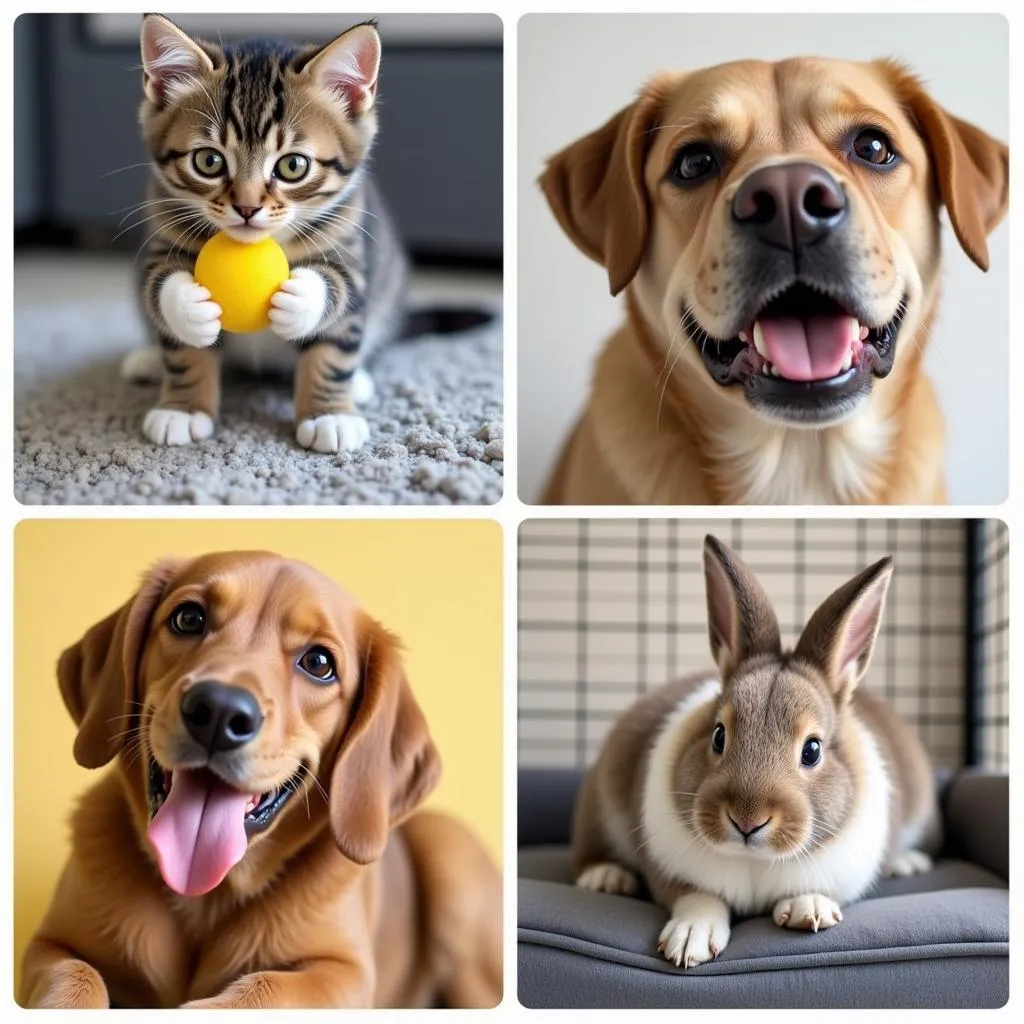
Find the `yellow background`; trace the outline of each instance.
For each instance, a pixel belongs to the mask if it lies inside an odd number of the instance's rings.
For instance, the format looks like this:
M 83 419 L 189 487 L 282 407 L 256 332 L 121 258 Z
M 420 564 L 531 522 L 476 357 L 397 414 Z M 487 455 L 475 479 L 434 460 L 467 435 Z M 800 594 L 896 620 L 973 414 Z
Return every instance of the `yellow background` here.
M 445 764 L 442 781 L 428 805 L 453 813 L 475 830 L 500 864 L 502 807 L 502 698 L 501 529 L 495 522 L 326 521 L 92 521 L 24 521 L 15 529 L 14 886 L 15 991 L 23 949 L 45 911 L 68 852 L 68 816 L 76 796 L 93 783 L 100 773 L 78 768 L 71 754 L 74 728 L 58 691 L 55 668 L 59 653 L 131 596 L 144 569 L 161 557 L 237 549 L 265 549 L 308 562 L 352 592 L 370 612 L 404 640 L 409 678 Z

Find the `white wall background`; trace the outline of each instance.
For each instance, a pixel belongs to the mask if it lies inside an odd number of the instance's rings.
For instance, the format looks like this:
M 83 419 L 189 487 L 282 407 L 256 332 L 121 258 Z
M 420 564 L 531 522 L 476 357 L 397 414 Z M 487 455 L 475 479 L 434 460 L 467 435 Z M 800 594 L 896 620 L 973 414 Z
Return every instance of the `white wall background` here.
M 804 54 L 862 60 L 893 56 L 910 62 L 942 105 L 1001 139 L 1009 139 L 1008 28 L 1004 18 L 994 15 L 815 15 L 528 15 L 519 21 L 518 192 L 519 491 L 523 501 L 536 501 L 550 466 L 585 400 L 593 361 L 603 341 L 623 317 L 620 301 L 609 296 L 605 271 L 580 253 L 561 231 L 535 183 L 547 157 L 602 123 L 631 100 L 642 83 L 658 70 L 695 68 L 742 58 L 777 59 Z M 948 426 L 948 483 L 951 502 L 970 504 L 1001 503 L 1008 495 L 1008 397 L 1009 393 L 1008 230 L 1005 220 L 989 240 L 991 268 L 985 275 L 962 254 L 950 229 L 945 230 L 943 298 L 927 361 Z

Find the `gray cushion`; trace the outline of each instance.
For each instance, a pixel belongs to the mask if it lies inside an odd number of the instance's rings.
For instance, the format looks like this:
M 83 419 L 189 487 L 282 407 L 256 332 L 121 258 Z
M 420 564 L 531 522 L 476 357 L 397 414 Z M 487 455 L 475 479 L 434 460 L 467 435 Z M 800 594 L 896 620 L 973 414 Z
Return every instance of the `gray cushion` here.
M 911 878 L 883 880 L 866 899 L 844 908 L 843 922 L 815 935 L 780 929 L 767 917 L 735 921 L 729 945 L 714 962 L 684 971 L 668 963 L 655 949 L 667 912 L 644 899 L 593 893 L 573 887 L 564 819 L 555 823 L 554 803 L 564 812 L 569 782 L 545 772 L 544 786 L 529 786 L 533 804 L 548 807 L 539 817 L 562 844 L 521 848 L 519 858 L 519 996 L 530 1007 L 945 1007 L 998 1007 L 1008 998 L 1008 888 L 1004 877 L 994 871 L 1007 863 L 1000 844 L 1007 817 L 1004 786 L 991 776 L 974 777 L 953 807 L 947 800 L 947 830 L 953 840 L 948 849 L 956 854 L 973 847 L 984 866 L 953 855 L 942 858 L 932 872 Z M 534 842 L 544 839 L 543 827 L 528 830 Z M 520 782 L 520 807 L 523 811 L 524 785 Z M 952 794 L 962 781 L 953 779 Z

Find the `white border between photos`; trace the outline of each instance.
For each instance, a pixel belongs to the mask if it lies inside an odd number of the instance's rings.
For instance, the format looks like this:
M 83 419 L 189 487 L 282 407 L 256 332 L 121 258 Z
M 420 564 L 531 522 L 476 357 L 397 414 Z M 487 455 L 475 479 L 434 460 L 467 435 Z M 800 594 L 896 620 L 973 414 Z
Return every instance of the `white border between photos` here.
M 12 586 L 14 524 L 24 519 L 407 519 L 494 519 L 504 530 L 504 735 L 505 994 L 501 1007 L 490 1011 L 431 1011 L 431 1018 L 481 1021 L 635 1019 L 635 1011 L 526 1011 L 516 999 L 516 599 L 517 538 L 520 522 L 529 518 L 755 517 L 770 518 L 923 518 L 998 517 L 1010 527 L 1011 622 L 1024 607 L 1016 592 L 1023 571 L 1015 537 L 1022 513 L 1019 478 L 1020 444 L 1014 442 L 1024 421 L 1011 400 L 1010 499 L 999 506 L 876 508 L 682 508 L 672 512 L 662 508 L 545 508 L 522 504 L 516 492 L 517 296 L 516 182 L 517 178 L 517 21 L 522 14 L 567 13 L 768 13 L 855 13 L 1002 13 L 1009 21 L 1011 70 L 1019 57 L 1024 64 L 1023 17 L 1009 0 L 982 2 L 862 2 L 734 0 L 697 3 L 647 2 L 632 10 L 624 3 L 527 0 L 446 0 L 433 4 L 383 2 L 368 4 L 303 2 L 302 13 L 332 13 L 344 21 L 346 8 L 381 12 L 496 13 L 504 20 L 504 252 L 505 496 L 495 506 L 466 508 L 366 507 L 317 508 L 215 507 L 27 507 L 16 503 L 12 495 L 13 377 L 8 362 L 1 392 L 7 411 L 0 429 L 0 511 L 7 537 L 0 547 L 5 583 L 0 594 L 0 642 L 7 651 L 1 736 L 7 780 L 13 775 L 12 730 L 13 629 Z M 8 838 L 0 851 L 4 917 L 0 926 L 0 1007 L 24 1014 L 13 1001 L 13 842 L 13 806 L 9 782 L 3 820 Z M 0 257 L 6 313 L 5 343 L 11 347 L 13 326 L 13 252 L 8 243 Z M 1010 148 L 1015 154 L 1024 150 L 1024 119 L 1020 112 L 1020 78 L 1011 72 Z M 1018 246 L 1021 219 L 1017 203 L 1011 202 L 1010 279 L 1024 280 Z M 416 1011 L 345 1011 L 346 1021 L 422 1019 Z M 218 12 L 273 11 L 282 4 L 263 0 L 218 2 L 209 5 Z M 4 187 L 3 224 L 10 239 L 13 185 L 10 159 L 0 166 Z M 1021 849 L 1019 787 L 1011 787 L 1011 852 Z M 1016 955 L 1011 957 L 1011 998 L 1004 1014 L 1024 1007 Z M 98 2 L 73 7 L 76 11 L 139 12 L 138 4 Z M 282 1012 L 236 1011 L 230 1019 L 255 1021 L 284 1020 Z M 1011 931 L 1016 939 L 1021 918 L 1020 884 L 1011 889 Z M 1017 689 L 1011 683 L 1011 749 L 1023 707 Z M 1011 196 L 1024 195 L 1020 163 L 1011 162 Z M 3 28 L 8 70 L 11 66 L 13 15 Z M 10 96 L 2 111 L 8 145 L 14 132 Z M 1011 344 L 1010 379 L 1014 382 L 1024 363 Z M 169 14 L 195 10 L 198 4 L 172 3 L 159 8 Z M 1023 326 L 1016 308 L 1011 308 L 1011 338 L 1017 338 Z M 337 1011 L 303 1011 L 304 1017 L 337 1020 Z M 1011 629 L 1011 667 L 1019 663 L 1020 643 Z M 115 1011 L 118 1022 L 142 1019 L 142 1011 Z M 943 1019 L 974 1021 L 976 1012 L 954 1011 Z M 647 1011 L 646 1016 L 672 1018 L 677 1011 Z M 830 1019 L 858 1012 L 827 1010 Z M 168 1021 L 186 1019 L 174 1010 L 166 1012 Z M 777 1017 L 792 1011 L 768 1010 Z M 28 8 L 37 13 L 50 5 Z

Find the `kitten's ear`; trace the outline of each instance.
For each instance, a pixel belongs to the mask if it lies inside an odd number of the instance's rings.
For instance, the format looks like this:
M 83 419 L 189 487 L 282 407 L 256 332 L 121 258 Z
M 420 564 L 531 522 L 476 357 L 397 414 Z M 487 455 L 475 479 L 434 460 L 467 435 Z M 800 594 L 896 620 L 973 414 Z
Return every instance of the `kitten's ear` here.
M 143 19 L 140 38 L 145 96 L 153 103 L 160 104 L 187 90 L 192 82 L 203 73 L 213 72 L 215 65 L 209 54 L 195 41 L 162 15 L 146 14 Z
M 368 23 L 355 26 L 312 54 L 300 58 L 299 72 L 345 103 L 350 114 L 359 116 L 374 105 L 381 52 L 380 37 L 374 24 Z

